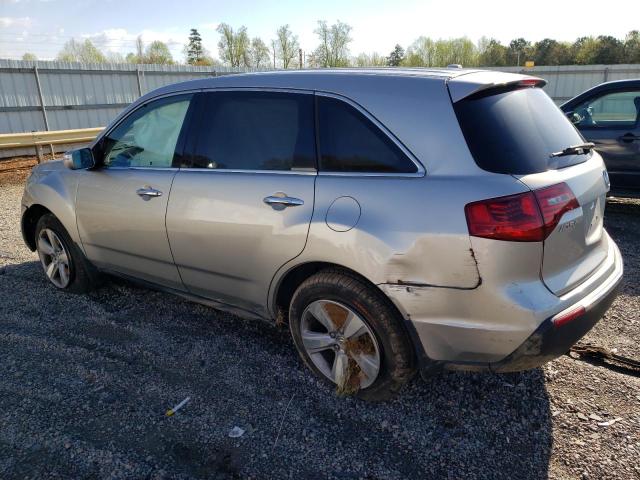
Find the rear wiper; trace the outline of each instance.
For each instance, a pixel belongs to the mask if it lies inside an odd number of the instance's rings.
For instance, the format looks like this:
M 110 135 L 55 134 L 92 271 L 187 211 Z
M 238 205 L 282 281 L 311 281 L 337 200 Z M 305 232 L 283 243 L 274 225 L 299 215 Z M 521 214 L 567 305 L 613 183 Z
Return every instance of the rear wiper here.
M 595 148 L 595 144 L 591 142 L 580 144 L 568 147 L 559 152 L 555 152 L 550 154 L 550 158 L 571 155 L 580 155 L 585 154 L 589 152 L 594 148 Z

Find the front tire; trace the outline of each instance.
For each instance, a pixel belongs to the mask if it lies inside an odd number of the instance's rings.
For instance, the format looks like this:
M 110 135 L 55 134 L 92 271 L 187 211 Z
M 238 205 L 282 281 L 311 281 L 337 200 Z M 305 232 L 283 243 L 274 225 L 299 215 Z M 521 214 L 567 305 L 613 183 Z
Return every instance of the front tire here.
M 91 289 L 92 284 L 89 272 L 90 267 L 86 259 L 80 250 L 72 240 L 66 230 L 57 218 L 51 214 L 45 214 L 37 221 L 35 232 L 35 242 L 37 252 L 47 279 L 58 289 L 73 293 L 85 293 Z
M 334 386 L 339 394 L 352 394 L 369 401 L 382 401 L 393 397 L 414 374 L 414 357 L 412 345 L 403 325 L 403 319 L 384 294 L 349 272 L 338 270 L 325 270 L 311 276 L 298 287 L 291 302 L 289 316 L 290 329 L 297 349 L 304 362 L 316 375 Z

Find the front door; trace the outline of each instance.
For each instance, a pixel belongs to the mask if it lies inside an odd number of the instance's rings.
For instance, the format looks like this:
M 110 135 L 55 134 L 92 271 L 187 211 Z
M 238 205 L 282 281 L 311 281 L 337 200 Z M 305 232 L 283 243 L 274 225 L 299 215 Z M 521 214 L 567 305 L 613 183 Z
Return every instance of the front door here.
M 153 101 L 138 108 L 103 138 L 96 149 L 99 167 L 84 172 L 80 179 L 77 194 L 77 221 L 79 233 L 87 258 L 100 267 L 175 289 L 184 289 L 172 257 L 166 233 L 165 217 L 172 184 L 178 169 L 172 167 L 176 148 L 192 95 L 176 95 Z
M 278 268 L 303 251 L 314 207 L 315 161 L 315 145 L 312 94 L 257 91 L 227 91 L 206 94 L 206 102 L 193 123 L 198 125 L 187 141 L 186 158 L 191 158 L 191 168 L 181 169 L 175 177 L 167 214 L 167 230 L 174 257 L 184 284 L 191 293 L 258 313 L 265 313 L 269 285 Z
M 590 99 L 577 106 L 575 110 L 580 119 L 576 125 L 587 140 L 593 142 L 605 161 L 611 182 L 612 191 L 640 190 L 640 89 L 607 93 Z

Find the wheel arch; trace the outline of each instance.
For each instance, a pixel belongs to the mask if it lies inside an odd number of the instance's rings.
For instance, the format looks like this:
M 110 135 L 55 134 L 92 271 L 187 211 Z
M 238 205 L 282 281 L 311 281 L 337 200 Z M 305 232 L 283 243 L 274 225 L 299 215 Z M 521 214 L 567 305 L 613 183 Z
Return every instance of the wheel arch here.
M 21 223 L 21 230 L 23 239 L 28 248 L 32 251 L 36 251 L 35 231 L 37 223 L 41 217 L 47 214 L 53 214 L 53 212 L 41 204 L 33 204 L 25 210 L 26 211 L 22 214 Z
M 297 288 L 310 276 L 322 270 L 333 269 L 357 278 L 374 289 L 380 292 L 387 303 L 397 314 L 402 321 L 403 327 L 408 335 L 412 345 L 415 357 L 418 363 L 420 370 L 425 371 L 434 367 L 437 362 L 432 361 L 427 355 L 410 318 L 405 313 L 379 286 L 362 274 L 348 267 L 335 263 L 319 261 L 309 261 L 293 266 L 274 281 L 274 287 L 270 299 L 270 310 L 277 323 L 287 319 L 290 302 Z
M 288 312 L 289 305 L 296 290 L 307 278 L 320 271 L 329 269 L 343 272 L 347 275 L 355 277 L 381 293 L 402 318 L 406 318 L 404 314 L 382 289 L 367 277 L 359 272 L 343 265 L 324 261 L 307 261 L 293 266 L 272 282 L 274 286 L 270 297 L 269 308 L 271 314 L 275 317 L 284 312 Z

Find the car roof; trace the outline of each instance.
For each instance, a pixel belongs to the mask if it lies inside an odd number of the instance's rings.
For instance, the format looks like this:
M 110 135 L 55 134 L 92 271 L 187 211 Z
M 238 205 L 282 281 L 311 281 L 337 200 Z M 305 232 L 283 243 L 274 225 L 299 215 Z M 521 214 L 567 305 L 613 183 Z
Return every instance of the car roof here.
M 443 81 L 478 71 L 477 69 L 446 68 L 397 68 L 382 67 L 378 68 L 334 68 L 318 69 L 284 70 L 231 74 L 186 81 L 165 86 L 151 92 L 152 96 L 184 90 L 207 88 L 234 87 L 247 87 L 294 88 L 306 89 L 311 87 L 317 89 L 329 88 L 337 82 L 349 79 L 353 80 L 364 77 L 376 77 L 383 81 L 387 79 L 393 81 L 393 78 L 405 78 L 409 77 Z
M 145 101 L 156 96 L 191 90 L 222 88 L 266 88 L 323 91 L 342 94 L 347 85 L 355 86 L 374 83 L 379 88 L 396 88 L 399 94 L 408 80 L 448 83 L 454 102 L 480 89 L 526 79 L 536 79 L 532 76 L 490 70 L 455 68 L 341 68 L 286 70 L 223 75 L 204 78 L 168 85 L 148 93 L 136 102 Z

